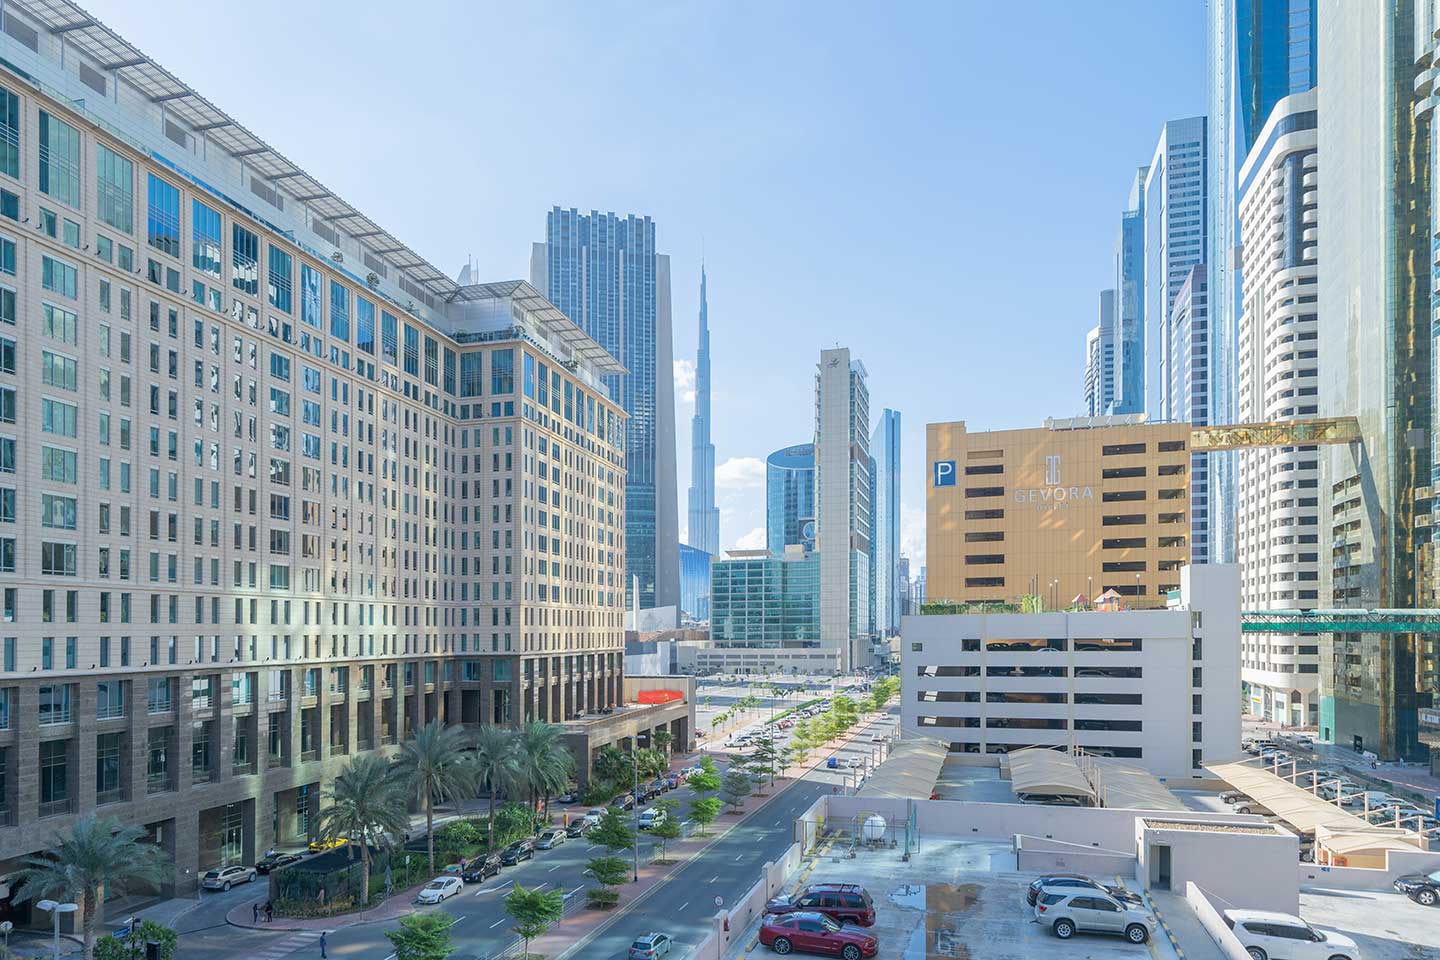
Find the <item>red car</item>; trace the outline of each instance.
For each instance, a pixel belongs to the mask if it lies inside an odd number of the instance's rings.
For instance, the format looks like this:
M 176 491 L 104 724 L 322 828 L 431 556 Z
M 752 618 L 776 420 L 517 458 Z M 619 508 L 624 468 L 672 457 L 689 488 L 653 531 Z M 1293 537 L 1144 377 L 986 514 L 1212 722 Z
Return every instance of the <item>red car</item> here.
M 825 914 L 809 912 L 797 912 L 781 915 L 768 915 L 764 917 L 759 935 L 759 942 L 782 955 L 799 952 L 837 956 L 850 960 L 875 957 L 878 950 L 878 939 L 851 927 L 844 927 Z
M 861 926 L 872 926 L 875 921 L 875 911 L 872 899 L 864 888 L 856 884 L 820 883 L 813 884 L 794 894 L 777 896 L 766 903 L 765 912 L 771 914 L 781 914 L 810 911 L 824 913 L 837 922 L 855 924 Z

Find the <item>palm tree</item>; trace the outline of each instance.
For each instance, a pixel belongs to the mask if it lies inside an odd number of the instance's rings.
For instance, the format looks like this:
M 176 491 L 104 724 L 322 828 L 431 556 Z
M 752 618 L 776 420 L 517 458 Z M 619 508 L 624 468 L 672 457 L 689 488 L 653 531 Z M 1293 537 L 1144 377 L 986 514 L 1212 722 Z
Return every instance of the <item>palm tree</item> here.
M 438 718 L 429 722 L 415 732 L 412 738 L 404 743 L 395 761 L 405 779 L 419 792 L 425 809 L 427 833 L 427 854 L 430 872 L 435 871 L 433 818 L 435 802 L 458 798 L 474 791 L 476 779 L 473 766 L 465 752 L 466 736 L 460 725 L 444 727 Z
M 359 844 L 362 867 L 360 904 L 362 911 L 369 900 L 371 842 L 381 842 L 386 835 L 400 836 L 409 828 L 402 772 L 377 755 L 367 753 L 354 756 L 345 771 L 336 777 L 329 792 L 330 804 L 320 811 L 318 831 L 323 840 L 347 837 Z
M 628 783 L 633 775 L 631 757 L 612 745 L 601 748 L 594 761 L 594 774 L 611 787 L 616 786 L 622 783 Z
M 117 819 L 87 814 L 75 823 L 68 837 L 55 835 L 55 846 L 43 856 L 26 858 L 26 866 L 12 875 L 12 883 L 18 886 L 16 902 L 45 898 L 76 903 L 81 911 L 84 959 L 94 960 L 95 926 L 103 911 L 104 900 L 107 893 L 124 889 L 129 882 L 162 883 L 170 871 L 159 846 L 145 841 L 146 833 L 139 827 L 122 825 Z
M 517 785 L 519 775 L 516 753 L 517 732 L 513 728 L 485 723 L 474 731 L 472 760 L 478 786 L 487 786 L 489 791 L 489 808 L 487 849 L 494 849 L 495 810 L 497 794 Z
M 532 812 L 535 807 L 535 800 L 543 798 L 548 809 L 548 799 L 552 794 L 563 790 L 569 782 L 574 768 L 574 756 L 561 740 L 561 728 L 556 725 L 542 722 L 529 722 L 520 729 L 516 746 L 516 762 L 521 780 L 529 790 Z

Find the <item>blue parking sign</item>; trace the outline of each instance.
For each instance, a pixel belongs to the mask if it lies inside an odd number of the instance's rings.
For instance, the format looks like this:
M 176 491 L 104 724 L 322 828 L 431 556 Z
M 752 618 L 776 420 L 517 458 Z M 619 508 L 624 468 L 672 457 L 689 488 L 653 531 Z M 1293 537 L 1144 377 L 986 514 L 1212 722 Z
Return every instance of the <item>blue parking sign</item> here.
M 946 461 L 936 461 L 933 466 L 934 472 L 934 486 L 938 487 L 949 486 L 954 486 L 956 482 L 956 463 L 953 459 Z

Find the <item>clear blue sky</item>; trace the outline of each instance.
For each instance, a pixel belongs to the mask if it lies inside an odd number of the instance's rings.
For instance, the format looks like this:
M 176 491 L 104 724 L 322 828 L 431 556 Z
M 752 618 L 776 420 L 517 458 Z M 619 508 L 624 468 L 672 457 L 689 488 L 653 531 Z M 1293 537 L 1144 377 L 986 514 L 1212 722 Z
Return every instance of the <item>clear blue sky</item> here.
M 418 0 L 397 4 L 262 0 L 220 5 L 173 0 L 88 0 L 93 13 L 451 275 L 472 255 L 490 279 L 527 277 L 530 243 L 543 237 L 545 211 L 554 204 L 651 215 L 672 262 L 676 358 L 693 361 L 702 238 L 710 279 L 715 435 L 725 547 L 763 527 L 762 462 L 770 450 L 811 437 L 813 368 L 821 346 L 847 344 L 869 369 L 872 410 L 898 408 L 904 419 L 905 542 L 912 556 L 923 550 L 924 423 L 957 418 L 987 428 L 1017 427 L 1080 412 L 1083 336 L 1095 320 L 1097 291 L 1108 284 L 1119 213 L 1135 167 L 1149 160 L 1162 121 L 1204 110 L 1206 51 L 1202 0 L 1035 0 L 1018 3 L 476 3 Z M 677 397 L 681 522 L 684 526 L 691 407 Z

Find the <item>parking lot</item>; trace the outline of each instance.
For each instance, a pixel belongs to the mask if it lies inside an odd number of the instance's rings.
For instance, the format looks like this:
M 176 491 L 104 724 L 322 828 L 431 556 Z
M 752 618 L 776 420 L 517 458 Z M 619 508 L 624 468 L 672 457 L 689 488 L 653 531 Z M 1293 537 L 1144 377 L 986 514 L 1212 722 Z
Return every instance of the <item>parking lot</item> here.
M 966 960 L 1032 960 L 1035 956 L 1063 960 L 1179 960 L 1162 932 L 1148 945 L 1132 945 L 1120 937 L 1079 933 L 1068 941 L 1060 941 L 1047 928 L 1033 921 L 1033 910 L 1025 904 L 1026 886 L 1035 875 L 1016 871 L 1014 853 L 1008 843 L 937 838 L 922 840 L 918 851 L 905 863 L 894 850 L 858 854 L 854 859 L 823 855 L 807 860 L 785 890 L 812 883 L 858 883 L 868 890 L 876 907 L 876 924 L 867 930 L 880 940 L 880 956 L 919 960 L 962 958 Z M 755 942 L 758 924 L 736 943 L 740 945 L 730 956 L 758 960 L 771 954 Z M 1115 878 L 1096 878 L 1113 883 Z
M 1302 887 L 1300 914 L 1312 925 L 1325 930 L 1337 930 L 1355 940 L 1365 960 L 1440 960 L 1440 907 L 1425 907 L 1398 893 L 1351 890 L 1324 890 Z

